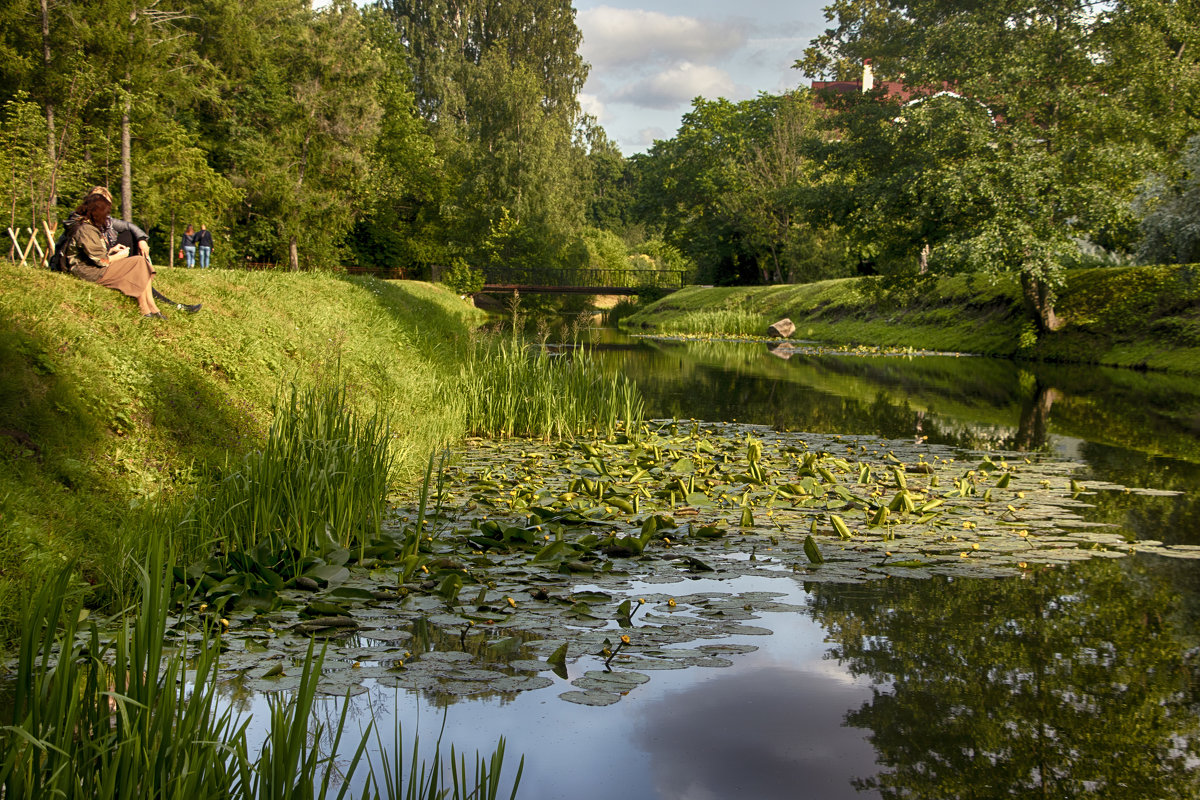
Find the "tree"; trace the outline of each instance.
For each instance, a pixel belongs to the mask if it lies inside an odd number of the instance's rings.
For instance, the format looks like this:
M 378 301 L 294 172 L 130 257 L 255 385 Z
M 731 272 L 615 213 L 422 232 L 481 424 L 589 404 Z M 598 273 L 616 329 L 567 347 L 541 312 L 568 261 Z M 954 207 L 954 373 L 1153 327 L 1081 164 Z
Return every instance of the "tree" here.
M 1194 125 L 1195 56 L 1185 58 L 1176 30 L 1186 25 L 1166 0 L 1109 4 L 1071 0 L 958 4 L 944 0 L 836 0 L 826 12 L 835 25 L 817 39 L 797 65 L 810 75 L 845 71 L 869 56 L 882 75 L 901 76 L 909 87 L 928 94 L 948 84 L 960 94 L 988 104 L 1001 127 L 1000 161 L 1008 179 L 1029 190 L 1020 196 L 995 197 L 987 230 L 962 252 L 987 268 L 1019 271 L 1035 321 L 1043 331 L 1059 324 L 1052 307 L 1067 240 L 1089 238 L 1109 248 L 1131 248 L 1135 236 L 1130 201 L 1142 176 L 1180 143 L 1177 132 L 1164 136 L 1158 114 L 1169 109 L 1175 129 Z M 1178 76 L 1185 91 L 1175 109 L 1161 101 L 1162 93 L 1154 84 L 1165 75 Z M 1131 37 L 1141 44 L 1131 51 Z
M 583 223 L 584 154 L 573 138 L 579 116 L 577 97 L 588 71 L 577 52 L 581 39 L 570 3 L 565 0 L 394 0 L 384 5 L 406 50 L 418 113 L 429 125 L 447 175 L 448 194 L 437 213 L 447 256 L 463 255 L 486 260 L 494 255 L 497 234 L 511 245 L 515 236 L 570 236 Z M 529 251 L 532 241 L 518 249 Z
M 806 92 L 783 97 L 763 141 L 751 143 L 737 166 L 736 183 L 741 189 L 722 198 L 725 208 L 737 227 L 744 232 L 744 242 L 756 259 L 763 282 L 790 283 L 837 277 L 848 272 L 845 243 L 837 226 L 813 226 L 816 210 L 825 204 L 824 167 L 816 158 L 817 144 L 826 136 L 819 122 L 822 114 Z
M 240 4 L 240 14 L 261 20 L 252 30 L 225 24 L 205 36 L 202 53 L 234 88 L 229 102 L 215 105 L 217 132 L 222 147 L 213 155 L 244 198 L 235 217 L 233 236 L 244 253 L 286 259 L 291 269 L 309 266 L 336 261 L 340 244 L 357 219 L 372 146 L 377 135 L 380 117 L 377 93 L 381 64 L 357 9 L 351 2 L 337 2 L 313 14 L 301 0 L 260 0 L 251 7 Z
M 663 227 L 666 239 L 697 263 L 699 280 L 720 283 L 764 283 L 824 278 L 847 274 L 846 247 L 833 225 L 814 226 L 815 209 L 824 206 L 823 157 L 816 146 L 826 135 L 816 123 L 820 115 L 807 91 L 784 95 L 761 94 L 756 99 L 739 102 L 696 99 L 673 140 L 657 141 L 647 154 L 631 158 L 639 176 L 638 218 L 646 225 Z

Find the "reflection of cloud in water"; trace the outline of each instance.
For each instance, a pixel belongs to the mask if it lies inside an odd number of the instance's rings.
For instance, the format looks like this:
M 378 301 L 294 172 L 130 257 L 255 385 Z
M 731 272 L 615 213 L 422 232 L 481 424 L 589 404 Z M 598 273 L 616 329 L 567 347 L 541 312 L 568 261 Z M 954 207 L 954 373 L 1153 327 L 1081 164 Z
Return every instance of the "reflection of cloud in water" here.
M 650 757 L 656 798 L 663 800 L 723 800 L 727 798 L 753 798 L 757 800 L 812 798 L 827 800 L 878 796 L 854 790 L 850 780 L 876 774 L 875 753 L 860 731 L 842 725 L 846 713 L 871 697 L 868 687 L 848 687 L 843 679 L 786 668 L 768 668 L 710 681 L 661 698 L 647 706 L 636 735 L 638 744 Z

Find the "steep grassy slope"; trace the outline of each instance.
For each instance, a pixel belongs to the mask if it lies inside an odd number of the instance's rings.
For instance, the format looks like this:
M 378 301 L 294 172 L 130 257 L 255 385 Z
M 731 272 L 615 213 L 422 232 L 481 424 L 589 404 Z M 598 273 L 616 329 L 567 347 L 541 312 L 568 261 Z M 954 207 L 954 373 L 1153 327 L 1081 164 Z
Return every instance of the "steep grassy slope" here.
M 167 322 L 142 320 L 132 299 L 67 276 L 0 263 L 0 479 L 0 481 L 0 608 L 13 608 L 16 596 L 67 559 L 79 560 L 81 579 L 102 594 L 119 573 L 133 569 L 127 526 L 131 508 L 151 506 L 192 485 L 205 464 L 221 464 L 260 444 L 280 390 L 294 384 L 309 386 L 345 380 L 354 408 L 389 410 L 402 475 L 410 477 L 438 443 L 462 434 L 462 406 L 444 386 L 447 376 L 457 375 L 470 325 L 480 314 L 453 294 L 429 285 L 312 274 L 161 270 L 156 286 L 178 301 L 205 303 L 194 317 L 165 308 Z

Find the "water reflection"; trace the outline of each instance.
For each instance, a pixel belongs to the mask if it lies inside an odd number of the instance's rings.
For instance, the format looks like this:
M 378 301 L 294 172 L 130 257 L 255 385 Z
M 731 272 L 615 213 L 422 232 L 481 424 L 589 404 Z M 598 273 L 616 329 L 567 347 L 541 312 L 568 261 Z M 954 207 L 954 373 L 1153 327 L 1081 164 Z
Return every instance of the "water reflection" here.
M 1195 758 L 1200 734 L 1194 666 L 1177 631 L 1177 607 L 1166 585 L 1148 574 L 1129 574 L 1129 562 L 1093 562 L 1070 569 L 1044 569 L 1023 580 L 891 581 L 878 585 L 874 598 L 828 586 L 816 586 L 812 612 L 831 637 L 831 655 L 856 675 L 867 676 L 877 687 L 872 699 L 847 715 L 847 724 L 867 730 L 885 772 L 861 775 L 854 785 L 895 798 L 987 798 L 1017 796 L 1133 798 L 1198 796 L 1200 785 Z
M 659 699 L 646 707 L 644 724 L 640 725 L 635 742 L 651 756 L 654 795 L 662 800 L 695 800 L 699 798 L 753 798 L 760 800 L 791 800 L 799 796 L 833 800 L 865 797 L 852 784 L 851 776 L 874 773 L 875 752 L 861 732 L 843 725 L 847 710 L 860 701 L 869 691 L 840 675 L 823 674 L 796 666 L 769 666 L 738 671 Z

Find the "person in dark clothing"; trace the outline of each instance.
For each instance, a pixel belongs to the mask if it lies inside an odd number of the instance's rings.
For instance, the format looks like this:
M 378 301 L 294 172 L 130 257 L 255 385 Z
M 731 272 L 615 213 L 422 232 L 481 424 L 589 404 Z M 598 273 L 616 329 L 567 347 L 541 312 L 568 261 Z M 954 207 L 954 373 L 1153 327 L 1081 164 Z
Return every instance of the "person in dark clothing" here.
M 207 228 L 205 224 L 201 222 L 200 230 L 196 235 L 196 242 L 198 254 L 199 268 L 208 268 L 210 264 L 210 258 L 213 244 L 211 232 Z
M 191 268 L 195 266 L 196 244 L 195 240 L 196 236 L 193 225 L 188 224 L 182 237 L 181 246 L 182 253 L 186 256 L 186 267 Z
M 150 285 L 155 272 L 151 260 L 147 234 L 135 224 L 108 216 L 111 211 L 112 195 L 104 186 L 96 186 L 88 194 L 80 205 L 68 218 L 64 227 L 66 231 L 56 244 L 55 255 L 63 254 L 62 269 L 78 277 L 117 289 L 137 300 L 145 315 L 164 318 L 154 302 L 156 300 L 170 305 L 181 311 L 194 314 L 202 308 L 202 304 L 182 304 L 170 299 Z M 149 290 L 149 305 L 154 309 L 147 314 L 146 307 L 139 295 L 143 292 L 138 270 L 133 262 L 125 263 L 135 246 L 139 254 L 136 258 L 144 260 L 149 276 L 146 280 L 146 286 Z M 102 220 L 97 213 L 89 220 L 84 215 L 85 210 L 98 204 L 96 197 L 106 201 L 109 210 Z M 94 229 L 98 240 L 90 242 L 92 252 L 78 246 L 76 233 L 90 241 Z M 105 253 L 111 254 L 108 262 L 120 264 L 120 270 L 100 266 Z M 127 280 L 121 279 L 126 285 L 113 285 L 119 280 L 117 272 L 128 272 Z M 84 220 L 91 223 L 81 233 L 81 224 Z M 137 292 L 133 295 L 126 288 Z
M 150 260 L 149 238 L 147 233 L 133 223 L 110 217 L 105 224 L 101 232 L 110 249 L 119 244 L 125 245 L 132 253 L 135 249 L 139 255 Z M 64 226 L 65 231 L 55 244 L 55 253 L 62 253 L 72 230 L 82 218 L 77 208 L 68 217 Z M 108 189 L 102 186 L 96 186 L 91 189 L 85 198 L 94 195 L 100 195 L 112 205 L 112 197 Z
M 130 256 L 128 246 L 120 244 L 110 246 L 104 232 L 110 225 L 111 202 L 98 192 L 88 195 L 76 210 L 76 221 L 68 227 L 69 238 L 65 250 L 72 274 L 84 280 L 114 289 L 137 300 L 144 317 L 165 319 L 154 301 L 151 284 L 155 271 L 149 260 L 143 256 Z

